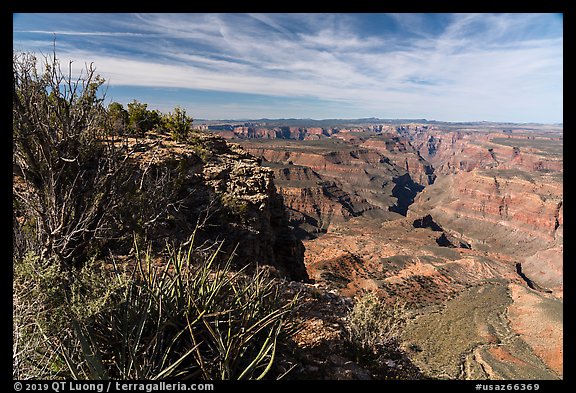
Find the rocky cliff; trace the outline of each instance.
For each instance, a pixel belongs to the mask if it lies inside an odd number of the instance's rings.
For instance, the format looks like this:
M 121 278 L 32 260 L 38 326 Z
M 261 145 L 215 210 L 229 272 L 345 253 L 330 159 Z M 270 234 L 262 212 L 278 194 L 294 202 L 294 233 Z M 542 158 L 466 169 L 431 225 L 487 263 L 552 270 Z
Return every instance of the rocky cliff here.
M 423 129 L 408 135 L 414 147 L 425 160 L 434 166 L 436 173 L 450 174 L 460 171 L 470 171 L 474 169 L 488 169 L 492 168 L 521 170 L 531 172 L 563 171 L 562 150 L 562 138 L 557 136 L 541 136 L 537 137 L 528 132 L 511 135 L 507 133 L 469 131 L 461 130 L 451 131 L 435 129 Z
M 305 127 L 283 126 L 274 127 L 254 126 L 237 126 L 230 130 L 223 130 L 213 131 L 214 133 L 227 138 L 252 139 L 293 139 L 297 140 L 312 139 L 318 139 L 330 135 L 339 130 L 333 130 L 332 128 L 312 127 Z
M 440 174 L 436 183 L 426 188 L 410 207 L 409 215 L 416 217 L 429 213 L 444 227 L 465 237 L 472 247 L 482 250 L 497 250 L 516 257 L 523 265 L 524 272 L 532 279 L 562 296 L 563 214 L 563 160 L 561 136 L 526 132 L 506 133 L 467 131 L 449 132 L 436 130 L 412 134 L 412 143 L 428 161 L 434 163 L 436 172 Z
M 178 143 L 159 135 L 151 135 L 148 139 L 138 140 L 139 150 L 132 158 L 141 174 L 154 172 L 158 168 L 168 168 L 164 186 L 177 189 L 178 202 L 153 233 L 148 236 L 152 238 L 164 238 L 185 242 L 197 226 L 196 241 L 211 240 L 223 240 L 226 253 L 236 253 L 235 262 L 240 265 L 273 265 L 281 274 L 295 280 L 307 280 L 307 275 L 303 262 L 304 249 L 302 243 L 296 239 L 289 225 L 286 209 L 281 195 L 277 192 L 273 179 L 273 171 L 260 165 L 259 160 L 215 135 L 194 132 L 186 143 Z
M 413 180 L 420 185 L 425 186 L 432 184 L 436 178 L 434 167 L 425 159 L 421 156 L 418 150 L 414 149 L 407 138 L 398 136 L 386 137 L 379 136 L 370 138 L 361 144 L 363 147 L 375 150 L 386 157 L 392 162 L 398 166 L 403 167 Z
M 288 141 L 262 142 L 245 141 L 241 144 L 245 150 L 256 156 L 262 157 L 266 165 L 273 167 L 280 190 L 292 212 L 291 216 L 296 221 L 305 222 L 317 228 L 321 232 L 326 230 L 330 224 L 368 213 L 382 216 L 405 215 L 416 194 L 426 185 L 434 180 L 433 169 L 409 146 L 402 147 L 402 143 L 396 141 L 397 149 L 405 149 L 398 154 L 385 148 L 381 152 L 376 145 L 362 145 L 363 140 L 345 143 L 335 139 L 295 142 Z
M 331 224 L 344 221 L 352 217 L 362 214 L 364 203 L 352 200 L 352 196 L 340 188 L 335 181 L 327 181 L 315 171 L 308 167 L 297 165 L 284 165 L 276 163 L 265 162 L 264 165 L 274 170 L 275 183 L 279 192 L 283 196 L 285 205 L 288 209 L 291 224 L 298 228 L 300 237 L 314 237 L 318 234 L 325 232 Z
M 512 255 L 527 263 L 527 275 L 561 294 L 562 287 L 563 215 L 563 204 L 562 185 L 552 178 L 546 179 L 535 177 L 528 178 L 520 176 L 516 171 L 475 170 L 442 177 L 433 185 L 425 189 L 410 207 L 409 215 L 415 218 L 429 213 L 439 224 L 467 240 L 474 249 L 497 251 Z

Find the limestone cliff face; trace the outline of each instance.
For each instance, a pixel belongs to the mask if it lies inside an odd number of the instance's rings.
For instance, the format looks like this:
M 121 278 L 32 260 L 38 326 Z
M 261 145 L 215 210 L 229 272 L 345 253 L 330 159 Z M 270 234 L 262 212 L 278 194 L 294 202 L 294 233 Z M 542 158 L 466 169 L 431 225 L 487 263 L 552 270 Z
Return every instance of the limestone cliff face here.
M 143 168 L 168 167 L 172 181 L 165 186 L 178 188 L 181 199 L 177 209 L 173 209 L 171 215 L 157 235 L 185 242 L 199 222 L 200 226 L 196 241 L 211 240 L 223 240 L 225 251 L 236 254 L 235 262 L 240 265 L 261 264 L 274 266 L 280 273 L 294 280 L 307 280 L 307 274 L 303 263 L 304 247 L 295 237 L 289 225 L 287 213 L 282 196 L 277 192 L 273 179 L 273 171 L 260 165 L 259 160 L 215 135 L 196 133 L 191 136 L 191 143 L 179 144 L 167 139 L 155 143 L 155 148 L 143 149 L 138 160 Z
M 306 232 L 309 236 L 313 236 L 317 233 L 325 232 L 331 223 L 344 221 L 362 213 L 362 207 L 354 203 L 350 195 L 339 187 L 335 181 L 326 181 L 317 173 L 308 167 L 296 165 L 289 165 L 285 166 L 266 162 L 274 170 L 275 182 L 279 192 L 284 198 L 284 202 L 288 210 L 291 223 Z M 307 235 L 301 232 L 301 236 Z
M 424 159 L 433 165 L 437 174 L 448 174 L 476 169 L 488 169 L 492 168 L 520 170 L 530 172 L 563 171 L 563 160 L 557 156 L 562 151 L 542 151 L 533 147 L 543 143 L 529 136 L 521 135 L 512 136 L 493 132 L 484 133 L 467 131 L 454 131 L 450 132 L 433 129 L 428 130 L 421 130 L 410 135 L 413 145 Z
M 425 213 L 429 214 L 444 228 L 451 230 L 455 235 L 462 236 L 475 249 L 489 251 L 498 251 L 515 256 L 522 263 L 527 276 L 558 292 L 562 288 L 563 208 L 562 184 L 549 177 L 544 178 L 535 176 L 529 177 L 525 173 L 521 177 L 516 171 L 506 170 L 480 170 L 476 169 L 468 172 L 462 171 L 456 174 L 443 176 L 433 185 L 426 188 L 416 199 L 414 204 L 410 206 L 409 216 L 417 218 Z
M 361 215 L 367 211 L 395 212 L 405 216 L 407 207 L 412 202 L 414 195 L 424 187 L 412 178 L 411 174 L 422 173 L 426 180 L 418 175 L 418 179 L 428 185 L 428 177 L 424 173 L 424 165 L 413 165 L 422 168 L 421 172 L 407 170 L 407 154 L 393 156 L 400 165 L 384 154 L 374 149 L 332 140 L 321 144 L 312 144 L 303 149 L 296 145 L 277 143 L 264 145 L 246 143 L 242 146 L 253 155 L 261 157 L 268 163 L 277 165 L 276 176 L 279 181 L 281 191 L 292 210 L 303 214 L 302 219 L 323 230 L 327 229 L 327 224 L 340 220 Z M 306 173 L 314 174 L 314 178 L 309 178 L 304 182 L 303 177 Z M 414 154 L 415 161 L 420 160 Z

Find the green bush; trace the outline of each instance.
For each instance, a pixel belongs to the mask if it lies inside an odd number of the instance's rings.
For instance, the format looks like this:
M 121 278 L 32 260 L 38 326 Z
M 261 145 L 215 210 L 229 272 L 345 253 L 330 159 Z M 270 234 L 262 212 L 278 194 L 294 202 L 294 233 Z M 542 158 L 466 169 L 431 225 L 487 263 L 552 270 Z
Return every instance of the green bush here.
M 122 269 L 114 263 L 108 267 L 89 264 L 69 277 L 63 277 L 54 266 L 31 254 L 14 266 L 14 335 L 13 370 L 14 378 L 119 379 L 197 378 L 208 379 L 262 379 L 268 374 L 274 361 L 278 338 L 283 334 L 285 323 L 298 299 L 283 302 L 276 284 L 262 271 L 248 275 L 243 272 L 232 272 L 230 259 L 216 267 L 221 248 L 215 248 L 202 258 L 197 256 L 191 245 L 188 249 L 167 247 L 167 260 L 163 266 L 154 265 L 149 252 L 138 252 L 131 268 Z
M 109 123 L 110 131 L 114 131 L 121 135 L 125 134 L 130 120 L 128 111 L 123 108 L 122 104 L 117 102 L 113 102 L 108 105 L 107 112 L 107 118 Z
M 146 132 L 150 131 L 159 125 L 160 118 L 157 112 L 148 110 L 146 103 L 141 103 L 134 99 L 133 102 L 127 104 L 128 124 L 128 130 L 132 136 L 143 136 Z
M 220 198 L 221 204 L 230 210 L 230 211 L 245 223 L 247 219 L 246 215 L 249 209 L 248 201 L 239 198 L 231 194 L 222 194 Z
M 173 139 L 179 142 L 185 142 L 187 139 L 193 122 L 192 118 L 186 115 L 186 110 L 178 106 L 174 108 L 174 111 L 167 114 L 162 117 L 162 126 L 166 131 L 170 132 Z

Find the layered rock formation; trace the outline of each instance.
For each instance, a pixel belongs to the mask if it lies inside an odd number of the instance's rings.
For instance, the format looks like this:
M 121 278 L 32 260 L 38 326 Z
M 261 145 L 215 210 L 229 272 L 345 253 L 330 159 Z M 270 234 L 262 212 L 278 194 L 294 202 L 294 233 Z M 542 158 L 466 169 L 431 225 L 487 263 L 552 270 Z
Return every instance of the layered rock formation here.
M 483 132 L 478 130 L 470 131 L 450 131 L 435 129 L 422 129 L 408 135 L 411 143 L 424 159 L 434 166 L 436 173 L 450 174 L 460 171 L 469 171 L 477 168 L 488 169 L 492 168 L 520 170 L 530 172 L 563 171 L 561 136 L 540 136 L 536 139 L 530 132 L 512 135 L 507 133 Z
M 563 216 L 563 164 L 561 142 L 555 137 L 516 136 L 508 138 L 496 133 L 463 133 L 424 136 L 419 134 L 415 137 L 434 141 L 432 150 L 429 142 L 423 153 L 431 161 L 437 163 L 436 171 L 446 174 L 420 194 L 410 209 L 414 217 L 429 213 L 444 227 L 465 237 L 475 249 L 496 250 L 518 258 L 526 274 L 543 286 L 552 289 L 561 297 L 562 291 Z
M 313 217 L 317 222 L 330 223 L 334 218 L 347 218 L 370 212 L 390 217 L 390 212 L 405 215 L 416 194 L 426 185 L 433 181 L 433 169 L 408 146 L 402 147 L 402 142 L 397 139 L 389 144 L 396 147 L 382 151 L 363 144 L 364 140 L 360 139 L 352 143 L 345 143 L 335 140 L 300 142 L 279 141 L 267 143 L 246 142 L 241 145 L 251 154 L 262 157 L 265 161 L 275 166 L 276 177 L 283 195 L 292 209 Z M 302 167 L 314 174 L 313 179 L 308 178 L 306 183 L 302 183 L 299 173 L 304 173 Z M 395 149 L 404 152 L 409 151 L 401 158 L 394 153 Z M 327 225 L 319 225 L 325 230 Z M 416 163 L 408 164 L 414 159 Z M 382 145 L 386 146 L 385 139 Z
M 346 296 L 354 296 L 365 290 L 373 291 L 391 303 L 405 301 L 417 316 L 403 338 L 414 362 L 427 374 L 441 378 L 492 379 L 524 378 L 531 379 L 554 379 L 562 377 L 562 326 L 563 180 L 562 137 L 544 129 L 507 132 L 492 129 L 428 126 L 421 123 L 382 127 L 376 132 L 350 129 L 320 140 L 259 142 L 245 141 L 241 145 L 273 168 L 278 188 L 284 196 L 295 227 L 305 223 L 307 230 L 317 229 L 313 236 L 304 237 L 306 267 L 311 279 Z M 539 321 L 530 323 L 527 315 L 530 305 L 538 305 Z M 450 329 L 461 325 L 459 333 Z
M 428 214 L 445 229 L 466 239 L 473 249 L 505 256 L 514 261 L 517 273 L 524 282 L 513 280 L 509 282 L 506 315 L 513 333 L 518 334 L 522 341 L 509 340 L 507 332 L 499 338 L 498 345 L 484 343 L 469 352 L 461 368 L 463 378 L 554 378 L 554 374 L 562 376 L 562 316 L 563 278 L 563 164 L 561 136 L 524 132 L 505 136 L 492 132 L 423 133 L 413 137 L 416 145 L 419 138 L 428 142 L 419 146 L 421 154 L 435 165 L 436 172 L 441 174 L 435 184 L 426 188 L 410 207 L 409 217 L 419 217 Z M 546 368 L 554 373 L 544 372 Z
M 285 204 L 289 210 L 290 223 L 298 228 L 301 237 L 315 237 L 315 233 L 324 233 L 331 223 L 344 220 L 362 213 L 362 203 L 353 203 L 351 196 L 340 188 L 335 182 L 326 181 L 317 173 L 310 168 L 297 165 L 284 165 L 266 162 L 265 165 L 273 169 L 275 180 L 279 193 L 283 196 Z
M 332 135 L 334 132 L 338 132 L 339 130 L 330 128 L 314 127 L 305 127 L 283 126 L 276 127 L 254 126 L 237 126 L 230 130 L 219 130 L 212 132 L 226 138 L 255 139 L 280 139 L 309 140 L 319 139 L 323 137 Z
M 436 178 L 433 166 L 422 157 L 418 151 L 413 148 L 407 140 L 402 140 L 398 137 L 387 138 L 377 137 L 369 139 L 362 144 L 363 147 L 369 148 L 377 151 L 382 154 L 395 164 L 404 168 L 414 181 L 419 184 L 425 186 L 432 184 Z

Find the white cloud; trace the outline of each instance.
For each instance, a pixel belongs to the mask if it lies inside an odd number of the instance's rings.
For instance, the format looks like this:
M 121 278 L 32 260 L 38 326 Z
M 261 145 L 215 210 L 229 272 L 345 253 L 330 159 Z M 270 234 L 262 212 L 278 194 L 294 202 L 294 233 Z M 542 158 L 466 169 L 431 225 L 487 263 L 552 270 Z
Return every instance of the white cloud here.
M 50 35 L 55 37 L 60 36 L 98 36 L 121 37 L 139 37 L 145 36 L 145 34 L 132 32 L 117 32 L 95 31 L 80 31 L 60 30 L 56 31 L 46 30 L 14 30 L 14 33 L 24 33 L 45 34 Z
M 78 36 L 91 35 L 114 40 L 115 44 L 125 48 L 124 56 L 66 47 L 60 57 L 66 56 L 79 61 L 93 61 L 101 74 L 114 85 L 180 88 L 291 97 L 314 97 L 322 101 L 346 103 L 342 109 L 379 116 L 383 113 L 393 117 L 407 117 L 409 113 L 416 117 L 449 118 L 459 117 L 470 119 L 477 113 L 504 120 L 506 116 L 522 118 L 525 107 L 560 121 L 562 116 L 562 37 L 552 36 L 544 29 L 540 35 L 530 31 L 541 16 L 531 14 L 497 15 L 484 14 L 454 15 L 440 34 L 433 35 L 426 28 L 415 28 L 416 35 L 409 43 L 393 35 L 386 37 L 367 36 L 354 31 L 336 17 L 313 15 L 302 17 L 302 29 L 293 29 L 291 25 L 298 16 L 254 14 L 247 18 L 229 14 L 219 15 L 137 14 L 137 21 L 125 25 L 126 32 L 79 32 Z M 401 26 L 414 26 L 427 20 L 421 15 L 394 17 Z

